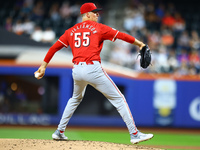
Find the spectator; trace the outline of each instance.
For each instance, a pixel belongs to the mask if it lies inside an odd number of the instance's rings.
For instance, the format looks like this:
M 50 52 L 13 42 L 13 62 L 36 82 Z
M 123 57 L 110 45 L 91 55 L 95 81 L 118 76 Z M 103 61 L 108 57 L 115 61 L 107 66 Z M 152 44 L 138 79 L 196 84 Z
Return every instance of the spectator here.
M 200 40 L 198 30 L 194 30 L 190 31 L 188 27 L 186 29 L 186 21 L 183 17 L 181 12 L 178 11 L 173 3 L 167 2 L 159 2 L 158 4 L 149 2 L 145 4 L 134 0 L 126 7 L 123 25 L 124 29 L 132 35 L 144 40 L 150 47 L 153 54 L 154 61 L 152 61 L 153 66 L 148 69 L 154 72 L 157 70 L 166 72 L 166 69 L 157 69 L 157 59 L 160 63 L 160 58 L 164 58 L 169 66 L 169 73 L 177 72 L 177 62 L 180 67 L 179 69 L 183 69 L 186 65 L 189 75 L 193 73 L 194 68 L 196 69 L 196 73 L 200 72 L 199 56 L 200 48 Z M 69 1 L 63 1 L 63 3 L 48 1 L 51 3 L 49 9 L 48 15 L 46 17 L 44 22 L 43 19 L 46 11 L 44 5 L 44 0 L 16 0 L 13 8 L 12 13 L 7 14 L 6 19 L 2 21 L 2 24 L 6 30 L 13 32 L 19 35 L 27 35 L 36 41 L 51 42 L 53 41 L 55 34 L 51 31 L 45 31 L 45 35 L 40 27 L 50 27 L 55 30 L 57 35 L 63 30 L 62 26 L 72 27 L 70 26 L 75 23 L 74 21 L 80 22 L 79 19 L 79 11 L 80 7 L 78 2 L 74 1 L 71 7 Z M 110 61 L 129 67 L 135 67 L 137 71 L 142 71 L 138 64 L 140 61 L 134 61 L 137 55 L 131 47 L 126 47 L 123 43 L 121 48 L 118 44 L 112 51 Z M 164 52 L 160 51 L 160 47 L 165 48 Z M 134 62 L 129 61 L 129 58 L 128 53 Z M 46 21 L 54 21 L 46 25 Z M 36 28 L 33 22 L 35 21 L 38 26 Z M 184 60 L 186 64 L 181 64 Z M 174 47 L 174 51 L 170 49 Z M 65 21 L 61 21 L 62 18 Z M 192 25 L 192 22 L 188 23 Z M 158 59 L 154 58 L 158 56 Z M 127 57 L 127 60 L 123 59 Z M 123 48 L 125 49 L 123 53 Z
M 155 8 L 153 4 L 151 3 L 147 5 L 146 10 L 145 17 L 146 25 L 150 31 L 154 30 L 158 30 L 160 27 L 161 22 L 159 18 L 156 14 L 155 12 Z
M 164 17 L 165 13 L 165 7 L 163 3 L 161 3 L 158 5 L 158 9 L 157 7 L 155 11 L 156 17 L 157 15 L 160 20 Z
M 184 49 L 189 50 L 190 46 L 189 45 L 190 38 L 189 35 L 187 31 L 183 31 L 179 37 L 178 36 L 177 43 L 177 49 L 179 50 L 180 49 Z
M 27 97 L 25 93 L 21 87 L 18 87 L 16 91 L 15 90 L 15 95 L 18 102 L 23 104 L 24 103 L 27 101 Z
M 167 9 L 170 14 L 173 14 L 177 11 L 173 2 L 169 2 L 167 5 Z
M 160 46 L 162 47 L 159 47 L 158 53 L 156 57 L 155 63 L 157 70 L 156 72 L 161 73 L 165 73 L 169 72 L 169 67 L 167 55 L 167 50 L 165 46 Z
M 13 29 L 12 29 L 14 33 L 16 33 L 18 35 L 22 35 L 24 33 L 24 29 L 22 21 L 19 19 L 19 21 L 18 19 L 14 25 L 13 24 Z
M 45 12 L 44 7 L 43 1 L 38 1 L 34 7 L 33 6 L 32 20 L 37 21 L 38 20 L 42 20 L 44 16 L 44 10 Z
M 156 13 L 150 12 L 152 13 L 148 13 L 146 16 L 146 20 L 145 18 L 146 24 L 147 26 L 150 31 L 160 29 L 160 23 L 161 25 L 159 18 L 154 14 Z
M 51 29 L 53 28 L 47 27 L 45 31 L 43 32 L 42 41 L 42 42 L 46 43 L 50 43 L 54 42 L 56 36 L 54 31 Z
M 31 9 L 33 8 L 34 0 L 24 0 L 24 3 L 26 3 L 26 6 Z
M 30 4 L 25 1 L 23 4 L 23 5 L 20 12 L 20 18 L 25 18 L 29 17 L 30 13 L 31 13 L 32 7 Z
M 174 50 L 170 50 L 169 52 L 168 59 L 169 69 L 169 73 L 173 73 L 177 70 L 179 66 L 178 62 L 176 58 L 176 54 Z
M 187 65 L 189 61 L 189 57 L 187 51 L 188 50 L 182 49 L 180 54 L 178 54 L 177 59 L 180 65 L 181 67 L 181 65 L 185 66 L 185 65 L 186 64 L 186 65 Z M 184 63 L 185 63 L 185 64 L 182 64 Z
M 173 27 L 175 23 L 175 18 L 171 15 L 169 11 L 168 10 L 165 14 L 165 15 L 162 19 L 162 25 L 165 27 L 173 28 Z
M 196 75 L 197 73 L 197 71 L 194 65 L 195 64 L 190 64 L 188 67 L 188 75 Z
M 199 73 L 200 69 L 200 58 L 199 54 L 197 50 L 192 50 L 190 54 L 189 55 L 189 62 L 191 67 L 192 65 L 194 69 L 195 67 L 196 73 Z
M 159 46 L 161 42 L 161 36 L 159 32 L 157 31 L 153 31 L 153 32 L 148 34 L 148 45 L 149 45 L 151 49 L 158 49 Z
M 168 47 L 171 47 L 174 43 L 174 36 L 173 38 L 172 34 L 170 30 L 163 30 L 162 33 L 161 40 L 162 44 Z
M 175 15 L 175 22 L 173 26 L 173 29 L 176 34 L 179 34 L 185 30 L 185 21 L 182 17 L 180 13 L 176 12 Z
M 13 18 L 10 17 L 6 18 L 5 27 L 6 30 L 10 32 L 12 31 L 12 19 Z
M 189 74 L 188 65 L 187 67 L 187 63 L 188 62 L 185 61 L 181 62 L 180 67 L 178 70 L 178 74 L 181 75 L 188 75 Z
M 190 43 L 189 41 L 190 45 L 190 47 L 193 49 L 200 50 L 200 41 L 198 33 L 196 30 L 193 30 L 191 33 Z
M 147 2 L 146 9 L 146 13 L 154 13 L 155 11 L 155 5 L 153 3 L 149 2 L 148 4 Z
M 189 55 L 189 61 L 194 63 L 195 64 L 199 64 L 200 60 L 200 57 L 197 50 L 194 49 L 194 51 L 193 49 Z
M 139 29 L 139 30 L 145 27 L 145 22 L 144 17 L 141 11 L 140 10 L 136 10 L 134 13 L 135 15 L 133 19 L 134 24 L 133 28 Z
M 126 16 L 124 20 L 124 29 L 128 32 L 129 32 L 133 29 L 134 25 L 133 19 L 134 17 L 134 12 L 130 11 L 132 12 L 129 12 Z
M 33 33 L 35 24 L 30 20 L 27 18 L 23 24 L 24 33 L 29 36 Z
M 126 42 L 119 40 L 114 41 L 116 42 L 113 50 L 111 53 L 111 55 L 110 62 L 120 65 L 125 66 L 131 68 L 133 63 L 133 60 L 132 55 L 130 50 L 131 48 L 130 49 L 130 44 L 127 44 Z
M 64 1 L 60 9 L 60 14 L 63 19 L 69 18 L 71 14 L 70 6 L 68 1 Z
M 23 6 L 24 1 L 22 0 L 15 0 L 15 5 L 14 6 L 16 10 L 18 10 L 22 8 Z
M 80 5 L 77 1 L 75 4 L 71 6 L 70 10 L 72 17 L 78 18 L 77 17 L 79 16 L 80 12 Z M 101 7 L 100 6 L 100 8 L 101 8 Z
M 141 29 L 145 27 L 145 23 L 144 16 L 142 11 L 138 9 L 132 10 L 129 7 L 129 9 L 125 11 L 126 15 L 124 22 L 124 29 L 129 32 L 132 30 L 137 29 L 135 30 Z
M 49 11 L 49 15 L 51 20 L 55 22 L 60 20 L 61 17 L 59 13 L 59 5 L 56 1 L 56 3 L 53 3 Z
M 42 41 L 43 36 L 43 32 L 41 28 L 42 27 L 36 26 L 32 34 L 31 35 L 31 39 L 33 39 L 33 40 L 38 42 Z

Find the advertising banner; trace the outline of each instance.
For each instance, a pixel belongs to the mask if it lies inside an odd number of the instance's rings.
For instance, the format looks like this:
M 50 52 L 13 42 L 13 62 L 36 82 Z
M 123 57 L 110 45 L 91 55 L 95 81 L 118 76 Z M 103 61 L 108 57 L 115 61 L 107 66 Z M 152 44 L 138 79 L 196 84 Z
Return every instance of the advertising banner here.
M 164 126 L 177 127 L 200 128 L 200 80 L 194 79 L 192 81 L 190 77 L 186 77 L 181 80 L 177 78 L 168 77 L 152 76 L 155 78 L 148 78 L 144 74 L 142 78 L 128 78 L 120 76 L 110 75 L 110 76 L 123 93 L 129 106 L 137 126 Z M 51 82 L 51 84 L 47 84 L 47 80 L 43 80 L 47 88 L 52 89 L 52 95 L 56 90 L 58 94 L 56 107 L 57 114 L 50 114 L 43 112 L 53 112 L 55 111 L 47 109 L 52 105 L 55 100 L 50 101 L 47 94 L 45 101 L 45 97 L 41 98 L 43 102 L 36 112 L 40 114 L 28 113 L 30 114 L 20 113 L 7 112 L 6 111 L 10 109 L 5 109 L 4 104 L 6 104 L 4 98 L 5 95 L 1 96 L 0 106 L 0 124 L 27 124 L 50 125 L 58 124 L 63 111 L 68 100 L 72 96 L 73 83 L 71 75 L 71 68 L 59 68 L 49 67 L 46 73 L 46 77 L 52 77 L 56 76 L 56 80 L 57 82 Z M 68 125 L 78 125 L 121 126 L 125 126 L 125 124 L 120 116 L 114 107 L 113 108 L 105 102 L 105 97 L 101 98 L 102 94 L 96 93 L 94 98 L 92 92 L 88 92 L 92 95 L 87 95 L 87 100 L 85 100 L 79 105 L 81 105 L 71 119 Z M 20 83 L 15 85 L 22 86 L 22 82 L 24 83 L 24 87 L 28 83 L 35 84 L 35 80 L 32 75 L 37 68 L 33 67 L 13 66 L 15 67 L 0 66 L 0 76 L 5 77 L 15 83 L 15 79 L 20 79 Z M 48 107 L 44 107 L 46 103 L 45 102 L 49 103 Z M 55 78 L 49 78 L 49 80 L 53 81 Z M 20 107 L 25 108 L 25 105 L 20 105 Z M 33 88 L 38 86 L 27 86 Z M 26 104 L 22 100 L 21 104 L 22 104 Z M 29 95 L 34 95 L 36 94 L 29 93 Z M 31 75 L 32 79 L 28 77 L 26 77 Z M 8 76 L 12 74 L 12 78 Z M 1 90 L 1 94 L 5 91 Z M 33 98 L 37 100 L 37 96 Z M 84 106 L 84 108 L 80 107 Z

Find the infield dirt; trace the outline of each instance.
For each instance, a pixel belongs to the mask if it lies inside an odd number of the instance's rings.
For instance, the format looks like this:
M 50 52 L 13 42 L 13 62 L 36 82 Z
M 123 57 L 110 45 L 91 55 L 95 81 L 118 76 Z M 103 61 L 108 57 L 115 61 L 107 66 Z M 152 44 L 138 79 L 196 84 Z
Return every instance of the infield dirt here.
M 178 149 L 182 149 L 189 150 L 187 149 L 196 150 L 200 150 L 200 146 L 184 146 L 178 145 L 180 146 L 168 145 L 151 145 L 145 146 L 139 145 L 125 144 L 111 143 L 107 142 L 89 141 L 80 141 L 76 140 L 62 141 L 45 140 L 35 139 L 0 139 L 0 150 L 151 150 Z M 145 132 L 145 133 L 150 131 L 153 133 L 166 133 L 189 134 L 194 134 L 198 135 L 200 134 L 200 130 L 199 129 L 195 129 L 167 128 L 140 128 L 141 130 Z M 89 127 L 69 127 L 70 130 L 85 130 L 104 131 L 108 130 L 109 131 L 127 131 L 127 129 L 125 128 L 101 128 L 93 127 L 95 128 Z M 7 126 L 0 126 L 3 128 L 21 128 L 32 129 L 34 128 L 39 129 L 37 128 L 44 129 L 52 129 L 52 131 L 56 128 L 55 126 L 51 127 L 31 126 L 11 126 L 5 125 Z
M 0 139 L 0 150 L 139 150 L 158 150 L 160 149 L 149 147 L 139 146 L 135 145 L 121 144 L 105 142 L 89 141 L 55 141 L 51 140 L 27 139 Z

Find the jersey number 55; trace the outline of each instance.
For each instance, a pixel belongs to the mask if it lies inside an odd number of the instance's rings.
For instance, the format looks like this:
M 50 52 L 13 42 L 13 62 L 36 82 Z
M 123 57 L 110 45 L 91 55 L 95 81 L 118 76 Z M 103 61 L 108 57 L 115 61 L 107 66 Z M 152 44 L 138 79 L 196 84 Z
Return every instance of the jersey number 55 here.
M 85 32 L 81 33 L 83 32 L 77 32 L 79 33 L 75 33 L 74 36 L 75 43 L 75 47 L 78 48 L 82 46 L 86 47 L 90 45 L 90 40 L 89 35 L 90 37 L 90 32 Z

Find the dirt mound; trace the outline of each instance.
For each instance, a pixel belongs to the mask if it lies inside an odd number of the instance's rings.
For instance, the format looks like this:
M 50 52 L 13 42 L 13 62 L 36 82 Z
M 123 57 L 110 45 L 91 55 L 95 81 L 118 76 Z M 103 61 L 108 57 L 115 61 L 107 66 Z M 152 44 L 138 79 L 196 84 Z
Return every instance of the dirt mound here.
M 147 147 L 136 145 L 121 144 L 104 142 L 90 141 L 56 141 L 50 140 L 22 139 L 0 139 L 0 149 L 3 150 L 133 150 L 137 149 L 142 150 L 146 150 L 150 149 L 153 150 L 157 150 L 159 149 L 148 147 Z

